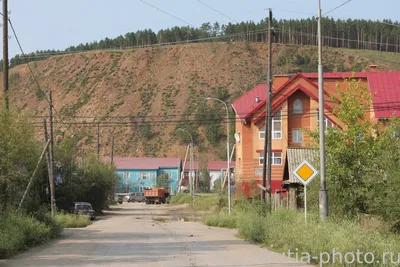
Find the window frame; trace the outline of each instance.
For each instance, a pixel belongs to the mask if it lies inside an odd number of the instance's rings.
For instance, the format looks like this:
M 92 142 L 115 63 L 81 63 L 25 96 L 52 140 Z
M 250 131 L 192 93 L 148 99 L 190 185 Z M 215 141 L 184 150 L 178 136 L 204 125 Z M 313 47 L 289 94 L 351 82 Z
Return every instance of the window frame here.
M 259 165 L 263 165 L 264 156 L 264 152 L 259 152 Z
M 329 117 L 324 116 L 324 122 L 325 126 L 324 124 L 325 134 L 327 130 L 327 129 L 332 128 L 337 128 L 337 126 L 333 121 L 328 118 Z M 317 128 L 319 128 L 319 116 L 317 113 Z M 333 126 L 329 127 L 328 127 L 328 123 L 329 123 Z
M 293 113 L 296 114 L 303 114 L 303 103 L 301 99 L 296 99 L 293 103 Z M 296 104 L 300 104 L 299 105 L 300 108 L 297 108 L 296 110 Z
M 273 152 L 272 155 L 272 165 L 282 165 L 282 152 Z M 276 158 L 277 159 L 280 159 L 280 163 L 278 164 L 275 163 Z M 279 157 L 275 155 L 279 154 L 281 155 Z
M 139 189 L 139 193 L 145 193 L 143 192 L 147 189 L 151 189 L 151 187 L 145 186 L 140 186 Z
M 130 179 L 130 172 L 123 172 L 122 174 L 124 182 L 125 181 L 131 180 Z
M 151 173 L 149 172 L 140 172 L 140 180 L 150 180 L 151 178 Z M 144 178 L 142 177 L 147 176 L 148 174 L 148 178 Z
M 272 152 L 272 165 L 282 165 L 282 152 Z M 264 152 L 259 152 L 259 165 L 263 165 L 263 161 L 262 161 L 264 158 Z M 280 164 L 275 164 L 275 159 L 280 159 Z M 278 156 L 277 158 L 276 154 L 280 154 L 279 158 Z M 268 163 L 268 158 L 267 160 L 267 165 Z
M 266 138 L 266 129 L 265 125 L 260 129 L 259 130 L 259 140 L 262 140 Z M 265 135 L 263 136 L 265 137 L 261 137 L 261 134 Z
M 303 133 L 302 129 L 293 129 L 292 132 L 292 143 L 300 144 L 303 143 Z M 300 133 L 301 135 L 301 140 L 299 141 L 300 140 L 295 140 L 295 137 L 298 137 L 297 133 L 296 135 L 295 132 Z
M 272 139 L 282 139 L 282 111 L 280 111 L 276 113 L 276 114 L 272 119 Z M 280 129 L 278 130 L 275 129 L 275 122 L 280 122 Z M 279 134 L 279 138 L 274 136 L 276 135 L 274 134 Z M 279 115 L 279 119 L 276 119 L 277 115 Z

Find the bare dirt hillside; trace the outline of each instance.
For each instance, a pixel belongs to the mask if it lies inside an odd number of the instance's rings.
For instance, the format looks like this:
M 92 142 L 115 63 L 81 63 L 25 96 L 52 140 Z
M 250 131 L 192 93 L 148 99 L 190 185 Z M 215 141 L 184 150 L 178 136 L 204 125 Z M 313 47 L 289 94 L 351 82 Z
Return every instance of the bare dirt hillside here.
M 97 128 L 95 122 L 100 121 L 101 155 L 109 155 L 111 150 L 111 140 L 114 133 L 116 155 L 127 156 L 185 156 L 185 145 L 179 146 L 172 133 L 177 126 L 176 120 L 182 119 L 182 113 L 189 120 L 204 97 L 212 95 L 216 88 L 227 88 L 230 102 L 254 86 L 266 80 L 267 48 L 265 44 L 227 43 L 211 43 L 181 45 L 129 51 L 90 52 L 79 54 L 56 56 L 43 61 L 29 63 L 43 91 L 52 89 L 55 109 L 57 110 L 55 128 L 57 136 L 72 135 L 88 150 L 96 151 L 97 137 Z M 27 110 L 36 116 L 34 121 L 40 122 L 40 116 L 48 115 L 48 105 L 25 64 L 10 70 L 10 91 L 12 102 L 19 110 Z M 399 68 L 400 55 L 381 53 L 382 57 L 374 55 L 374 61 L 369 60 L 369 54 L 364 51 L 326 49 L 324 57 L 325 65 L 328 70 L 356 70 L 367 69 L 370 63 L 378 64 L 380 70 L 389 70 Z M 291 73 L 299 71 L 316 71 L 317 48 L 313 47 L 287 46 L 278 45 L 273 48 L 273 61 L 274 73 Z M 208 159 L 219 159 L 217 151 L 223 149 L 225 140 L 221 140 L 221 146 L 210 146 L 205 138 L 203 147 Z M 41 125 L 36 124 L 37 136 L 42 138 Z M 199 134 L 204 136 L 204 129 L 199 127 Z M 62 116 L 63 125 L 57 115 Z

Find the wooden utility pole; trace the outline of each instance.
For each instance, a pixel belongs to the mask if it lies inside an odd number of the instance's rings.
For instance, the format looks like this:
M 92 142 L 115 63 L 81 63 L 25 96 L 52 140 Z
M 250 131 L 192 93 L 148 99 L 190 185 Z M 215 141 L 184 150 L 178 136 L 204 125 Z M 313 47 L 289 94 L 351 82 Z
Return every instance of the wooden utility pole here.
M 9 105 L 8 84 L 8 77 L 9 77 L 8 73 L 9 67 L 8 62 L 9 64 L 8 55 L 8 5 L 7 0 L 2 0 L 3 2 L 3 93 L 5 102 L 5 106 L 7 113 L 9 110 Z
M 50 156 L 49 149 L 47 149 L 46 152 L 46 158 L 48 173 L 49 181 L 49 188 L 51 181 L 50 177 L 52 177 L 52 173 L 50 161 Z M 48 136 L 47 127 L 46 117 L 43 117 L 44 133 L 44 140 L 46 144 L 49 140 Z M 51 190 L 50 191 L 50 187 L 49 189 L 49 194 Z
M 272 180 L 272 127 L 272 9 L 269 9 L 269 28 L 268 33 L 269 31 L 268 60 L 268 76 L 267 74 L 268 80 L 267 104 L 268 132 L 268 146 L 267 150 L 268 156 L 267 165 L 268 184 L 267 188 L 268 192 L 269 210 L 271 213 L 272 209 L 272 190 L 271 186 Z
M 111 157 L 111 164 L 113 164 L 114 160 L 114 134 L 112 137 L 112 142 Z
M 98 121 L 97 126 L 97 153 L 99 159 L 100 153 L 100 125 Z
M 50 144 L 49 148 L 50 170 L 51 174 L 49 178 L 50 180 L 50 193 L 51 199 L 50 204 L 51 202 L 51 208 L 52 216 L 54 216 L 56 211 L 55 200 L 55 188 L 54 167 L 54 140 L 53 119 L 53 113 L 52 96 L 52 92 L 50 89 L 49 94 L 49 100 L 50 104 L 49 108 L 50 122 Z
M 85 158 L 85 151 L 83 147 L 81 151 L 82 163 L 82 168 L 84 171 L 85 173 L 85 165 L 86 167 Z
M 21 208 L 24 201 L 26 197 L 26 196 L 30 189 L 33 183 L 33 180 L 36 174 L 38 169 L 39 169 L 41 163 L 46 152 L 50 142 L 50 140 L 48 140 L 39 159 L 37 164 L 31 177 L 27 187 L 20 202 L 19 207 L 20 208 Z
M 262 184 L 263 188 L 267 188 L 267 190 L 262 189 L 261 201 L 265 201 L 265 197 L 266 191 L 268 191 L 269 201 L 269 207 L 270 211 L 272 210 L 271 199 L 271 182 L 272 148 L 272 113 L 271 111 L 272 107 L 271 103 L 272 95 L 272 11 L 273 10 L 269 9 L 269 14 L 268 37 L 268 77 L 267 75 L 268 82 L 266 94 L 266 106 L 265 127 L 266 127 L 264 143 L 263 171 L 263 177 Z M 267 176 L 268 178 L 268 188 L 267 185 Z

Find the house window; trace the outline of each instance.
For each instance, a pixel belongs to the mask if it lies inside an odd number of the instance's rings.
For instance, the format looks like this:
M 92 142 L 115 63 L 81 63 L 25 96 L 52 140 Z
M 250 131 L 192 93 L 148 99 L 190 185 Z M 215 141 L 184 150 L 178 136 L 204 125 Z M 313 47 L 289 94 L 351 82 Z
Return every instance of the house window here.
M 124 172 L 123 174 L 123 178 L 126 182 L 127 181 L 130 179 L 130 173 L 128 172 Z
M 172 178 L 172 173 L 166 172 L 162 173 L 162 174 L 165 178 L 167 180 L 171 180 Z
M 302 132 L 302 130 L 298 129 L 294 130 L 293 129 L 293 134 L 292 139 L 293 143 L 302 143 L 303 139 Z
M 259 165 L 263 165 L 264 159 L 264 152 L 260 152 L 259 155 Z
M 335 124 L 327 118 L 325 117 L 324 116 L 325 130 L 326 133 L 326 130 L 330 128 L 334 128 L 335 126 Z M 317 126 L 319 126 L 319 117 L 317 114 Z
M 272 122 L 272 138 L 275 139 L 281 139 L 282 137 L 282 122 L 281 111 L 280 111 L 273 117 Z
M 272 155 L 272 165 L 281 165 L 282 163 L 282 153 L 280 152 L 273 152 Z M 260 152 L 259 155 L 259 165 L 263 165 L 264 156 L 264 152 Z M 268 158 L 267 160 L 266 164 L 268 162 Z
M 259 130 L 259 139 L 265 139 L 265 135 L 266 127 L 265 126 Z
M 272 164 L 275 165 L 281 165 L 282 163 L 282 153 L 280 152 L 276 152 L 272 153 Z
M 139 186 L 139 191 L 140 193 L 144 193 L 145 190 L 150 189 L 152 188 L 149 187 L 141 186 L 140 188 Z
M 294 102 L 293 107 L 293 113 L 298 114 L 299 114 L 303 113 L 302 102 L 300 99 L 296 99 Z
M 262 176 L 263 170 L 261 169 L 256 169 L 255 171 L 255 175 L 258 176 Z
M 140 173 L 140 179 L 143 180 L 150 180 L 150 173 L 146 172 L 142 172 L 144 173 Z

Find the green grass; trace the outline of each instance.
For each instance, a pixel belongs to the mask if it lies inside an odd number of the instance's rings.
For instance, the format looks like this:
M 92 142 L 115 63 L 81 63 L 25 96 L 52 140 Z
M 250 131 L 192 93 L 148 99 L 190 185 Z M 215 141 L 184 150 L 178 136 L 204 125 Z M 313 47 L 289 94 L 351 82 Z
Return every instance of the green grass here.
M 213 208 L 217 208 L 222 209 L 222 208 L 227 207 L 228 199 L 226 195 L 208 194 L 197 194 L 195 195 L 194 204 L 193 201 L 192 195 L 188 194 L 177 194 L 171 198 L 170 204 L 189 204 L 194 210 L 201 211 L 199 210 L 205 211 L 209 210 Z
M 90 219 L 86 216 L 75 215 L 73 214 L 59 213 L 57 214 L 56 214 L 54 219 L 60 227 L 65 228 L 82 228 L 87 226 L 91 224 L 92 223 Z
M 45 242 L 57 236 L 61 232 L 61 228 L 55 222 L 48 213 L 38 213 L 36 216 L 28 215 L 20 211 L 10 210 L 0 212 L 0 258 L 6 258 L 34 246 Z
M 245 239 L 253 242 L 262 244 L 270 249 L 287 254 L 289 250 L 293 252 L 298 251 L 300 258 L 302 252 L 310 254 L 312 256 L 318 256 L 322 253 L 329 253 L 332 260 L 332 251 L 339 252 L 344 256 L 347 252 L 352 252 L 355 256 L 358 251 L 365 253 L 370 252 L 375 255 L 375 261 L 383 262 L 383 256 L 385 252 L 393 252 L 394 260 L 398 260 L 398 251 L 400 251 L 400 236 L 385 232 L 372 231 L 364 228 L 352 221 L 344 220 L 334 220 L 330 219 L 325 222 L 320 222 L 318 214 L 309 214 L 307 224 L 305 222 L 303 213 L 281 209 L 263 217 L 260 207 L 249 205 L 246 209 L 244 204 L 235 209 L 230 217 L 225 212 L 217 215 L 206 216 L 205 221 L 205 225 L 232 228 L 237 227 L 239 236 Z M 334 266 L 365 266 L 354 264 L 345 264 L 344 259 L 342 264 L 338 264 L 339 256 L 336 256 L 336 262 Z M 396 266 L 394 265 L 385 265 L 374 263 L 367 266 Z M 311 263 L 317 264 L 319 260 L 311 260 Z M 390 256 L 386 256 L 386 262 L 390 261 Z M 332 261 L 331 260 L 330 264 L 322 266 L 333 266 Z M 363 260 L 363 256 L 359 259 Z

